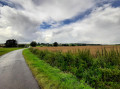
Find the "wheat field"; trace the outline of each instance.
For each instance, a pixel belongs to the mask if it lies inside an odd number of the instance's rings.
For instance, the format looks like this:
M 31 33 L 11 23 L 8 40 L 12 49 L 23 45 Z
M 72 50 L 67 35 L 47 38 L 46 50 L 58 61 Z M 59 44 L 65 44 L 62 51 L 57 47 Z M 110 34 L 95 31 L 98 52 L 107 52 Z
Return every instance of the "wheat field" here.
M 46 50 L 55 52 L 56 51 L 60 51 L 65 52 L 70 51 L 74 52 L 78 50 L 82 50 L 89 49 L 92 54 L 93 54 L 97 53 L 95 52 L 99 50 L 100 51 L 105 48 L 107 51 L 114 49 L 118 49 L 119 51 L 120 47 L 119 45 L 115 46 L 109 45 L 104 46 L 102 45 L 100 46 L 65 46 L 51 47 L 34 47 L 40 50 Z

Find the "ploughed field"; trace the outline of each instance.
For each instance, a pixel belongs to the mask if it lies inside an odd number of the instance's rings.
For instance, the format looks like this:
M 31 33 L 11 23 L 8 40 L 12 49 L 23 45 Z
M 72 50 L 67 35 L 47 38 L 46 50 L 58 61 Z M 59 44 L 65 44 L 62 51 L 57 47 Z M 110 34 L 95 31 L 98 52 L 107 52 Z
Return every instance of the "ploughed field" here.
M 56 47 L 34 47 L 40 50 L 46 50 L 55 52 L 58 51 L 66 52 L 70 51 L 75 52 L 79 50 L 87 50 L 85 49 L 90 50 L 91 53 L 94 54 L 99 50 L 100 51 L 102 51 L 102 49 L 107 49 L 105 50 L 109 51 L 113 49 L 115 49 L 119 50 L 120 48 L 120 46 L 60 46 Z

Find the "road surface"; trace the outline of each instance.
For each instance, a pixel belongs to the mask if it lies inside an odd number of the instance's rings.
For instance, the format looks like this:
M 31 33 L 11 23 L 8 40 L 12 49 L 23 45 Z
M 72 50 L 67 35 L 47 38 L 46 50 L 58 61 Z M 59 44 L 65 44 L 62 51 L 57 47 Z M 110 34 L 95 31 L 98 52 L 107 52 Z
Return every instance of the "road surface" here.
M 13 51 L 4 55 L 0 57 L 0 89 L 40 89 L 38 85 L 36 80 L 34 78 L 26 63 L 22 54 L 23 49 L 18 50 L 14 51 Z

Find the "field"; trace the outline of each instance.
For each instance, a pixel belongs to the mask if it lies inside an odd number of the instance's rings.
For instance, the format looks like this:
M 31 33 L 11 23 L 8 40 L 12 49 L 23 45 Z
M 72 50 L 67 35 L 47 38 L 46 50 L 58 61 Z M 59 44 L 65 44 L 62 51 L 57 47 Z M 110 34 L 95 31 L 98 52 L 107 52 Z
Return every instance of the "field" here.
M 60 47 L 34 47 L 40 50 L 46 50 L 55 52 L 58 51 L 66 52 L 70 51 L 74 52 L 79 50 L 77 49 L 81 50 L 85 50 L 86 49 L 91 50 L 89 51 L 93 54 L 97 53 L 95 52 L 99 50 L 99 51 L 103 51 L 101 50 L 105 48 L 108 52 L 109 51 L 114 48 L 115 49 L 120 49 L 120 46 L 60 46 L 62 47 L 58 46 Z
M 19 48 L 0 48 L 0 56 L 9 52 L 14 50 L 21 49 Z
M 84 81 L 93 88 L 98 89 L 120 89 L 120 52 L 120 46 L 80 46 L 78 47 L 42 47 L 30 48 L 30 50 L 33 54 L 37 55 L 37 56 L 39 59 L 44 61 L 49 64 L 53 67 L 57 67 L 58 68 L 62 71 L 66 73 L 71 73 L 75 76 L 76 76 L 79 81 Z M 75 88 L 78 89 L 80 88 Z

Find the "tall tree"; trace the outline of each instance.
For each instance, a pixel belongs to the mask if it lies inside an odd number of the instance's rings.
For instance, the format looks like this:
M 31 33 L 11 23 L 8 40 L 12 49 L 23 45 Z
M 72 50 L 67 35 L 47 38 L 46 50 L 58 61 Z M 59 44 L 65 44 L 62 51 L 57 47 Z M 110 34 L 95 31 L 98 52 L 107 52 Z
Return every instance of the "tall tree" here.
M 17 44 L 17 40 L 13 39 L 10 39 L 6 41 L 5 46 L 8 47 L 17 47 L 18 43 Z
M 55 46 L 58 46 L 58 44 L 59 43 L 55 42 L 54 41 L 53 46 L 57 47 Z
M 29 44 L 31 45 L 29 46 L 36 47 L 37 44 L 36 41 L 33 41 Z

